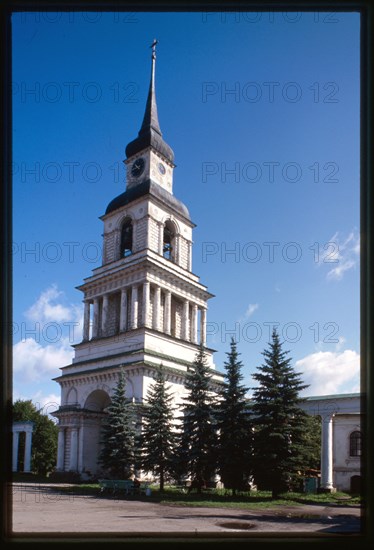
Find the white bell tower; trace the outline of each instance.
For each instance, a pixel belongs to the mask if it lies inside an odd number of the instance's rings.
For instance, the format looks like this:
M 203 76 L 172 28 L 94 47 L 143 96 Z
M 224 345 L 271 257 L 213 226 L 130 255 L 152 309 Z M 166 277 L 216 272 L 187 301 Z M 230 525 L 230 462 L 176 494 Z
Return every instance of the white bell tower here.
M 119 368 L 123 368 L 126 376 L 128 396 L 141 405 L 161 363 L 174 392 L 175 404 L 180 404 L 185 391 L 184 384 L 186 372 L 193 362 L 200 344 L 206 345 L 207 302 L 212 296 L 192 271 L 192 231 L 194 227 L 187 207 L 172 195 L 174 153 L 162 136 L 158 119 L 155 91 L 155 41 L 152 46 L 151 78 L 143 122 L 137 138 L 126 146 L 127 183 L 125 192 L 111 201 L 101 219 L 104 225 L 103 262 L 78 288 L 84 295 L 84 320 L 83 341 L 75 346 L 75 356 L 71 365 L 63 367 L 61 376 L 55 379 L 61 385 L 61 405 L 55 415 L 59 420 L 58 470 L 76 471 L 83 475 L 98 475 L 99 434 L 102 418 L 118 379 Z M 224 376 L 214 370 L 212 350 L 206 349 L 208 362 L 212 370 L 212 381 L 219 386 Z

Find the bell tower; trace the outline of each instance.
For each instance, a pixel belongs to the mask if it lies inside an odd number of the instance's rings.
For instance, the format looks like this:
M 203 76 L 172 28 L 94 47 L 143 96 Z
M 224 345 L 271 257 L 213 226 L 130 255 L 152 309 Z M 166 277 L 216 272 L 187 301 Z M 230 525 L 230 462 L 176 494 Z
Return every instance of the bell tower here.
M 61 385 L 61 406 L 55 414 L 59 421 L 58 469 L 77 471 L 88 476 L 97 474 L 100 470 L 97 460 L 100 444 L 99 437 L 101 422 L 118 378 L 120 367 L 126 372 L 128 397 L 137 403 L 142 403 L 161 363 L 174 393 L 175 406 L 180 404 L 185 391 L 184 385 L 186 373 L 194 360 L 200 344 L 206 345 L 207 302 L 213 296 L 192 271 L 192 231 L 195 226 L 191 220 L 188 208 L 173 195 L 174 152 L 163 138 L 158 119 L 155 89 L 156 40 L 152 46 L 150 84 L 143 121 L 137 137 L 127 145 L 125 162 L 127 179 L 125 191 L 110 202 L 101 218 L 104 226 L 102 264 L 77 288 L 83 293 L 84 321 L 82 342 L 74 346 L 75 354 L 72 364 L 62 367 L 62 375 L 55 379 Z M 211 367 L 213 388 L 221 384 L 224 375 L 214 370 L 213 351 L 206 348 L 208 363 Z

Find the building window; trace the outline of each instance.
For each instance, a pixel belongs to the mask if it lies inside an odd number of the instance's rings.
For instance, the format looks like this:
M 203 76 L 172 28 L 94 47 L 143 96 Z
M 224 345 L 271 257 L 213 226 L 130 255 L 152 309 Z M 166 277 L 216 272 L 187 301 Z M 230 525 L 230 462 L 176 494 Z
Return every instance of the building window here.
M 350 434 L 350 456 L 352 457 L 356 457 L 361 456 L 362 452 L 362 435 L 360 431 L 355 431 Z
M 171 222 L 167 221 L 164 226 L 163 241 L 163 257 L 168 260 L 175 261 L 175 233 L 174 228 Z
M 122 226 L 121 235 L 121 242 L 120 257 L 123 258 L 127 257 L 132 254 L 133 250 L 133 229 L 132 222 L 130 218 L 126 218 Z

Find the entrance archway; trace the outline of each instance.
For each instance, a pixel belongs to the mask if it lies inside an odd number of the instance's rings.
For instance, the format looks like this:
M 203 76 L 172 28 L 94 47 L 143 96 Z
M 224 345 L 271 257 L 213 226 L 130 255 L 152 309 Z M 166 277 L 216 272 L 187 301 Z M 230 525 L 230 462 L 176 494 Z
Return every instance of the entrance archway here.
M 102 412 L 110 403 L 110 398 L 107 392 L 101 389 L 99 389 L 91 392 L 87 398 L 84 405 L 84 409 L 97 412 Z
M 82 462 L 85 466 L 85 471 L 91 474 L 95 474 L 99 468 L 98 459 L 101 447 L 100 436 L 102 421 L 105 416 L 105 410 L 111 402 L 109 394 L 100 388 L 91 392 L 86 399 L 84 406 L 84 417 L 82 429 L 83 429 L 82 446 Z

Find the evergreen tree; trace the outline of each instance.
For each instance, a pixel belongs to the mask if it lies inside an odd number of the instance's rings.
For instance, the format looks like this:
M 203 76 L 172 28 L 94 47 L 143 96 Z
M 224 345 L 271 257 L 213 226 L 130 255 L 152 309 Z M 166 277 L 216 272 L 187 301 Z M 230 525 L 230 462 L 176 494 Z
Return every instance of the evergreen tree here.
M 235 341 L 232 337 L 230 348 L 230 352 L 227 353 L 228 359 L 224 364 L 226 371 L 225 377 L 226 383 L 220 393 L 221 399 L 218 406 L 217 417 L 217 424 L 219 436 L 218 457 L 218 468 L 225 487 L 232 489 L 233 495 L 239 490 L 243 489 L 250 474 L 251 450 L 252 433 L 246 396 L 247 388 L 241 384 L 243 377 L 241 370 L 243 365 L 239 358 Z
M 205 482 L 213 476 L 216 466 L 216 432 L 214 418 L 214 410 L 215 402 L 211 394 L 210 384 L 211 376 L 210 369 L 206 361 L 206 356 L 202 345 L 196 356 L 192 369 L 187 375 L 185 386 L 188 392 L 184 405 L 182 409 L 184 413 L 179 452 L 179 471 L 191 476 L 199 491 Z
M 300 373 L 296 373 L 291 366 L 291 359 L 287 357 L 289 351 L 283 351 L 277 332 L 274 328 L 269 348 L 262 353 L 265 359 L 264 364 L 258 368 L 258 372 L 252 376 L 259 383 L 259 387 L 253 388 L 253 411 L 255 427 L 254 440 L 254 476 L 259 488 L 272 490 L 273 499 L 281 493 L 289 489 L 298 472 L 302 471 L 304 466 L 305 439 L 304 434 L 307 429 L 306 419 L 307 415 L 299 407 L 300 400 L 299 392 L 309 386 L 303 384 L 300 378 Z
M 54 422 L 45 414 L 40 410 L 37 409 L 31 400 L 18 400 L 13 404 L 12 413 L 13 421 L 30 421 L 34 422 L 34 427 L 32 437 L 31 471 L 43 475 L 49 474 L 54 468 L 56 464 L 58 433 L 58 428 Z
M 305 422 L 306 428 L 302 437 L 303 463 L 304 465 L 303 472 L 307 470 L 320 470 L 321 446 L 321 421 L 320 417 L 306 415 Z
M 173 398 L 168 392 L 166 385 L 164 372 L 162 365 L 157 374 L 155 382 L 148 391 L 147 396 L 147 403 L 143 413 L 143 426 L 140 441 L 140 463 L 143 470 L 149 471 L 158 476 L 160 481 L 160 491 L 164 489 L 165 476 L 173 472 L 175 447 L 176 447 L 176 433 L 173 427 L 173 419 L 174 417 L 171 405 Z
M 122 370 L 119 376 L 119 380 L 110 404 L 107 409 L 107 417 L 104 422 L 102 428 L 102 448 L 99 455 L 99 463 L 107 470 L 113 478 L 125 479 L 129 479 L 134 472 L 135 454 L 136 448 L 135 439 L 135 422 L 136 418 L 134 406 L 130 400 L 125 396 L 126 386 L 125 378 Z

